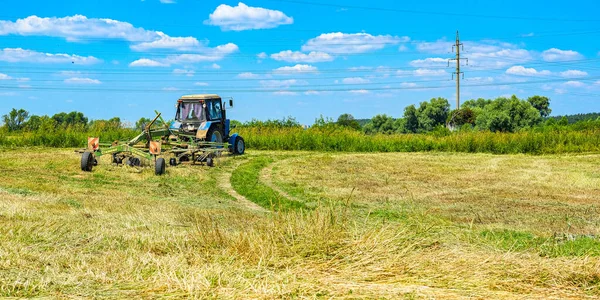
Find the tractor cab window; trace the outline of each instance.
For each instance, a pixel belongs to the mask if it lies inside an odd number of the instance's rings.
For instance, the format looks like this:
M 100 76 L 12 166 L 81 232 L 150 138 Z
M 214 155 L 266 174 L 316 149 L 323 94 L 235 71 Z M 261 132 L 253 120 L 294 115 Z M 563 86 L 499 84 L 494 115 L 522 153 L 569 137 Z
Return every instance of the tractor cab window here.
M 202 103 L 198 102 L 181 102 L 178 107 L 176 117 L 178 121 L 183 123 L 188 122 L 203 122 L 207 120 L 205 110 Z
M 220 100 L 210 100 L 208 101 L 207 102 L 207 108 L 210 120 L 220 120 L 222 117 L 222 111 L 221 104 Z

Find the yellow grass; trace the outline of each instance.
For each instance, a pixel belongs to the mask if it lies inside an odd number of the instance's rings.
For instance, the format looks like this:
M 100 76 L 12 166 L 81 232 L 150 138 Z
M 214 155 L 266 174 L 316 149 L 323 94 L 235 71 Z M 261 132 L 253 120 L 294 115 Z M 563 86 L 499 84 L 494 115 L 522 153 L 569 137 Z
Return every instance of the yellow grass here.
M 251 152 L 247 156 L 223 159 L 217 168 L 183 166 L 169 169 L 166 176 L 154 177 L 153 170 L 109 166 L 105 159 L 91 174 L 79 171 L 79 157 L 70 150 L 33 149 L 29 150 L 0 150 L 0 296 L 32 297 L 36 296 L 122 298 L 128 297 L 221 298 L 468 298 L 590 298 L 600 296 L 600 261 L 594 252 L 586 252 L 586 244 L 572 244 L 583 252 L 563 251 L 563 239 L 568 242 L 599 234 L 597 204 L 600 173 L 596 169 L 600 156 L 506 156 L 451 154 L 343 154 Z M 267 212 L 243 201 L 252 201 L 230 189 L 238 186 L 224 183 L 236 170 L 265 155 L 275 162 L 260 172 L 256 185 L 270 186 L 283 197 L 306 202 L 315 209 Z M 529 234 L 549 241 L 524 247 L 511 247 L 510 242 L 523 242 L 521 235 L 507 241 L 502 230 Z

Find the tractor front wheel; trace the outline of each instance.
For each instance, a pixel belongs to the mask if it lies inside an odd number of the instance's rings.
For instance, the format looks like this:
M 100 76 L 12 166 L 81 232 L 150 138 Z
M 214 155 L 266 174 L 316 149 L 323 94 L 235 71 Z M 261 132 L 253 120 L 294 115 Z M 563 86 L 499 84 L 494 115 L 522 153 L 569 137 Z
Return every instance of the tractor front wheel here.
M 159 158 L 156 160 L 155 167 L 155 174 L 157 175 L 161 175 L 165 174 L 166 168 L 165 158 Z
M 244 154 L 245 150 L 245 143 L 243 138 L 239 136 L 238 135 L 235 139 L 233 146 L 233 153 L 236 155 L 240 155 Z
M 85 152 L 84 152 L 81 158 L 81 169 L 82 171 L 91 172 L 94 165 L 96 165 L 94 156 L 92 155 L 94 154 L 88 151 L 87 151 Z

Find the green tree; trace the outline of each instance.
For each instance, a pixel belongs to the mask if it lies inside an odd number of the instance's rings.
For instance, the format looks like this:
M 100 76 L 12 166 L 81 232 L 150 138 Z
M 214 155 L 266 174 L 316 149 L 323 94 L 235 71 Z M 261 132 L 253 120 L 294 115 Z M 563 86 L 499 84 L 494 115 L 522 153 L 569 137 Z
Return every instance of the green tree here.
M 336 123 L 340 126 L 351 128 L 356 130 L 360 130 L 362 128 L 361 127 L 358 121 L 350 114 L 345 113 L 339 116 Z
M 568 118 L 565 116 L 563 116 L 558 123 L 558 125 L 563 126 L 567 126 L 569 123 Z
M 7 115 L 3 115 L 3 121 L 9 131 L 13 131 L 20 130 L 25 122 L 29 119 L 29 112 L 25 111 L 24 109 L 20 109 L 18 110 L 13 108 Z
M 477 115 L 475 123 L 479 129 L 489 130 L 494 132 L 498 131 L 505 132 L 513 132 L 525 128 L 531 127 L 538 124 L 542 121 L 539 111 L 535 108 L 527 101 L 518 99 L 514 94 L 511 98 L 500 97 L 492 101 L 481 110 Z
M 88 123 L 88 118 L 84 116 L 84 114 L 80 112 L 72 111 L 74 112 L 67 113 L 63 112 L 56 114 L 51 118 L 54 119 L 58 125 L 66 127 L 69 126 L 81 126 L 85 127 Z
M 461 109 L 455 110 L 450 113 L 448 117 L 448 123 L 458 127 L 462 127 L 463 125 L 468 124 L 474 125 L 476 116 L 475 111 L 468 107 L 462 107 Z
M 135 129 L 138 130 L 143 130 L 152 120 L 148 118 L 143 117 L 136 121 L 135 125 Z
M 379 133 L 390 134 L 394 132 L 396 128 L 394 126 L 394 119 L 386 114 L 375 115 L 371 120 L 365 127 L 364 131 L 367 133 Z
M 418 118 L 419 128 L 423 131 L 432 131 L 435 127 L 440 125 L 444 125 L 448 117 L 448 114 L 450 110 L 450 105 L 446 98 L 434 98 L 427 102 L 421 102 L 417 114 Z
M 415 106 L 414 105 L 410 105 L 405 108 L 403 118 L 405 120 L 403 123 L 403 128 L 401 128 L 402 131 L 408 133 L 412 132 L 413 133 L 417 132 L 419 128 L 419 123 L 418 119 L 417 110 Z
M 42 117 L 36 115 L 32 115 L 29 119 L 29 120 L 23 123 L 23 128 L 28 131 L 35 131 L 39 129 L 42 123 Z
M 550 103 L 550 99 L 548 97 L 542 96 L 536 96 L 529 97 L 527 100 L 531 105 L 539 111 L 541 117 L 544 118 L 550 115 L 551 111 L 552 111 L 549 107 Z

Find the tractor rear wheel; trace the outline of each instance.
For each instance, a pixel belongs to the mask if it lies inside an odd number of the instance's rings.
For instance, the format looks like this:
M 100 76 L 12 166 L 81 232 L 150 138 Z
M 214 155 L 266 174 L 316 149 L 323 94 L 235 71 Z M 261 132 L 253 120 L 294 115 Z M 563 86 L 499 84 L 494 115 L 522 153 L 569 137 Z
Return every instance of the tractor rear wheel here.
M 245 150 L 245 143 L 243 138 L 239 136 L 237 136 L 234 142 L 233 147 L 233 153 L 236 155 L 240 155 L 244 154 Z
M 85 152 L 84 152 L 81 158 L 81 169 L 82 171 L 91 172 L 93 167 L 95 164 L 95 159 L 92 153 L 88 151 L 87 151 Z
M 221 132 L 220 131 L 218 126 L 212 126 L 207 133 L 206 140 L 206 141 L 211 142 L 222 143 L 223 141 L 223 136 Z
M 162 175 L 165 173 L 166 167 L 165 159 L 163 158 L 159 158 L 156 160 L 155 167 L 155 174 L 158 175 Z

